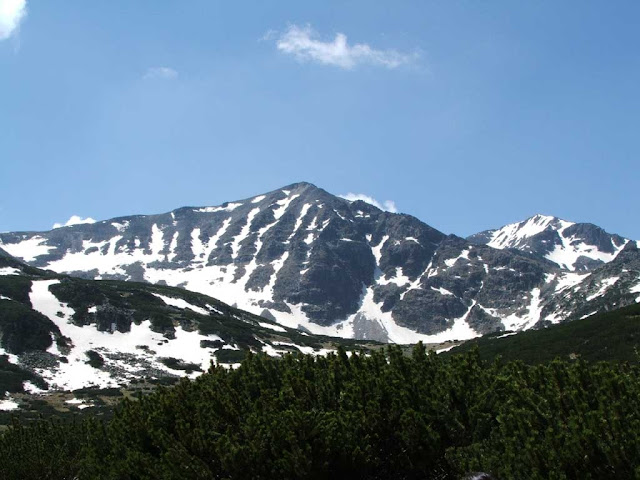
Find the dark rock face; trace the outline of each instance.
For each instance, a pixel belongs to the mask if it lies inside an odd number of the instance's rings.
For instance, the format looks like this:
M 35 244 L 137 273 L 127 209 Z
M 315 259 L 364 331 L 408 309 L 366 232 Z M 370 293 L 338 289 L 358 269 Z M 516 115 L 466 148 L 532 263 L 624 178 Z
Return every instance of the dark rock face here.
M 466 312 L 467 308 L 464 302 L 460 298 L 448 295 L 442 295 L 434 291 L 424 290 L 413 290 L 408 292 L 405 298 L 406 301 L 398 303 L 394 312 L 394 318 L 402 325 L 425 334 L 434 334 L 445 330 L 453 326 L 453 319 L 460 317 Z M 424 321 L 427 316 L 429 321 Z
M 587 223 L 578 223 L 569 227 L 563 232 L 563 236 L 567 238 L 574 238 L 573 242 L 582 242 L 596 247 L 599 251 L 609 253 L 614 253 L 615 247 L 619 247 L 625 243 L 625 239 L 617 235 L 613 235 L 609 234 L 601 228 L 595 225 Z
M 327 325 L 356 311 L 363 285 L 369 284 L 373 281 L 374 269 L 374 259 L 368 246 L 361 242 L 348 242 L 334 240 L 330 242 L 320 244 L 314 249 L 309 261 L 309 271 L 304 275 L 300 275 L 301 265 L 296 268 L 293 261 L 277 280 L 274 291 L 276 300 L 287 300 L 294 304 L 303 303 L 308 305 L 303 309 L 316 323 Z
M 185 207 L 160 215 L 122 217 L 93 224 L 60 228 L 48 232 L 0 233 L 0 244 L 9 252 L 27 252 L 23 258 L 33 265 L 88 278 L 131 280 L 178 286 L 205 293 L 245 309 L 309 329 L 336 327 L 334 334 L 393 341 L 407 341 L 407 335 L 399 335 L 395 326 L 424 335 L 440 334 L 463 320 L 479 334 L 501 330 L 507 317 L 530 324 L 540 312 L 562 312 L 563 318 L 578 308 L 554 301 L 564 266 L 576 272 L 603 269 L 603 254 L 613 258 L 627 241 L 590 224 L 573 224 L 551 217 L 537 216 L 517 225 L 479 233 L 466 240 L 452 235 L 448 236 L 409 215 L 389 213 L 361 201 L 348 202 L 308 183 L 298 183 L 249 199 L 206 208 Z M 105 309 L 94 321 L 104 328 L 126 329 L 131 319 L 110 317 Z M 575 260 L 570 267 L 557 264 L 548 256 L 569 252 Z M 167 320 L 157 319 L 153 327 L 171 334 Z
M 481 308 L 476 305 L 471 310 L 467 318 L 467 321 L 472 328 L 479 333 L 486 334 L 504 330 L 504 326 L 499 318 L 491 315 Z

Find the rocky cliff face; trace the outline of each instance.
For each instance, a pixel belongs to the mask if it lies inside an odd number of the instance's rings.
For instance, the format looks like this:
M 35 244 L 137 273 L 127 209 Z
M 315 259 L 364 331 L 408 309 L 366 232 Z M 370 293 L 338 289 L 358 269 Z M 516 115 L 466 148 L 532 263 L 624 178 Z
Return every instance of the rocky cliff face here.
M 350 202 L 307 183 L 298 183 L 266 194 L 213 207 L 184 207 L 162 215 L 132 216 L 41 232 L 0 233 L 0 246 L 33 265 L 86 278 L 132 280 L 183 287 L 215 297 L 249 311 L 273 319 L 284 326 L 318 334 L 404 343 L 468 338 L 496 330 L 528 328 L 545 320 L 543 313 L 548 311 L 549 321 L 558 321 L 572 315 L 573 307 L 547 306 L 569 285 L 576 285 L 585 278 L 574 273 L 588 267 L 593 272 L 612 259 L 628 241 L 586 226 L 542 217 L 518 227 L 510 226 L 510 236 L 498 231 L 484 232 L 468 240 L 442 233 L 409 215 L 388 213 L 361 201 Z M 558 262 L 558 249 L 571 259 Z M 586 251 L 585 245 L 593 245 L 598 251 Z

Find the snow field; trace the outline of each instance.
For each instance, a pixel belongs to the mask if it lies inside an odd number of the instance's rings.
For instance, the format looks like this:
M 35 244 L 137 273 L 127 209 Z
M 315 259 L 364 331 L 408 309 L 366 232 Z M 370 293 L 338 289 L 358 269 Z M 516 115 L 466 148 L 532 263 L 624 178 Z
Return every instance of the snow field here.
M 41 371 L 43 377 L 53 386 L 60 389 L 71 390 L 93 385 L 103 388 L 118 386 L 122 382 L 135 377 L 135 373 L 141 366 L 134 361 L 126 367 L 131 373 L 123 378 L 115 378 L 107 372 L 94 368 L 87 364 L 86 350 L 94 350 L 102 354 L 107 366 L 115 364 L 108 354 L 131 354 L 150 364 L 157 369 L 181 375 L 185 372 L 171 369 L 157 359 L 164 358 L 176 358 L 184 362 L 197 364 L 204 370 L 208 369 L 215 349 L 199 347 L 201 340 L 222 340 L 216 335 L 204 336 L 196 331 L 190 332 L 178 327 L 175 332 L 176 339 L 170 340 L 158 333 L 151 331 L 151 322 L 147 320 L 137 325 L 132 322 L 130 331 L 126 333 L 116 331 L 112 333 L 99 331 L 92 326 L 77 327 L 69 321 L 74 312 L 51 293 L 49 288 L 60 280 L 42 280 L 33 282 L 30 299 L 34 308 L 54 322 L 60 330 L 62 335 L 73 339 L 73 345 L 67 358 L 69 363 L 60 363 L 59 368 L 53 372 Z M 199 308 L 178 299 L 160 296 L 166 303 L 182 308 Z M 60 354 L 55 343 L 48 350 L 54 354 Z M 191 376 L 196 376 L 199 372 L 194 372 Z

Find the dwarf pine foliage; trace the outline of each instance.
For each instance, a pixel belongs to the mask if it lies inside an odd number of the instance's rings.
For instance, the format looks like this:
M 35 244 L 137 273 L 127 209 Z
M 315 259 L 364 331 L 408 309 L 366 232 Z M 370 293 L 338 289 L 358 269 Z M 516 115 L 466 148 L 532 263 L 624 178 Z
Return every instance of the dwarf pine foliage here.
M 500 479 L 603 479 L 640 478 L 640 394 L 640 369 L 637 365 L 558 360 L 531 366 L 518 361 L 483 363 L 476 350 L 446 359 L 427 352 L 419 343 L 409 357 L 397 346 L 367 354 L 348 354 L 343 350 L 325 357 L 289 355 L 281 360 L 250 354 L 237 370 L 214 367 L 195 381 L 184 380 L 172 388 L 162 389 L 137 401 L 124 401 L 109 422 L 86 421 L 73 423 L 42 422 L 28 427 L 15 424 L 0 439 L 0 471 L 5 479 L 212 479 L 341 478 L 460 479 L 470 472 L 485 471 Z

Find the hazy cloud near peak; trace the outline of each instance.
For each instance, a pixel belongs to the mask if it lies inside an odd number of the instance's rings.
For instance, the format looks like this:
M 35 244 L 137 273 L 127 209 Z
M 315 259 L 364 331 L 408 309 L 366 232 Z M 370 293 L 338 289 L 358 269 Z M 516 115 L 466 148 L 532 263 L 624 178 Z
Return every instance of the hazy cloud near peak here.
M 337 195 L 340 197 L 349 201 L 361 200 L 374 206 L 382 210 L 387 211 L 393 213 L 397 213 L 398 211 L 394 201 L 390 200 L 386 200 L 381 203 L 372 197 L 368 195 L 359 193 L 353 193 L 349 192 L 349 193 L 342 195 Z
M 91 217 L 83 218 L 77 215 L 72 215 L 67 222 L 63 224 L 61 223 L 56 223 L 51 227 L 54 229 L 69 226 L 81 224 L 91 224 L 97 221 Z
M 417 54 L 405 54 L 392 49 L 382 50 L 375 49 L 367 44 L 348 44 L 347 37 L 344 33 L 337 33 L 332 41 L 322 41 L 310 25 L 301 26 L 291 25 L 286 31 L 279 36 L 276 42 L 277 49 L 282 53 L 293 55 L 298 61 L 310 61 L 325 65 L 334 66 L 345 69 L 352 69 L 359 65 L 367 65 L 379 66 L 391 69 L 411 63 L 417 58 Z M 274 32 L 270 31 L 264 38 L 274 37 Z
M 160 66 L 156 67 L 150 67 L 145 73 L 143 78 L 148 79 L 174 79 L 178 77 L 178 71 L 170 67 L 164 66 Z
M 0 41 L 5 40 L 12 36 L 18 30 L 20 23 L 27 14 L 26 0 L 0 0 Z

